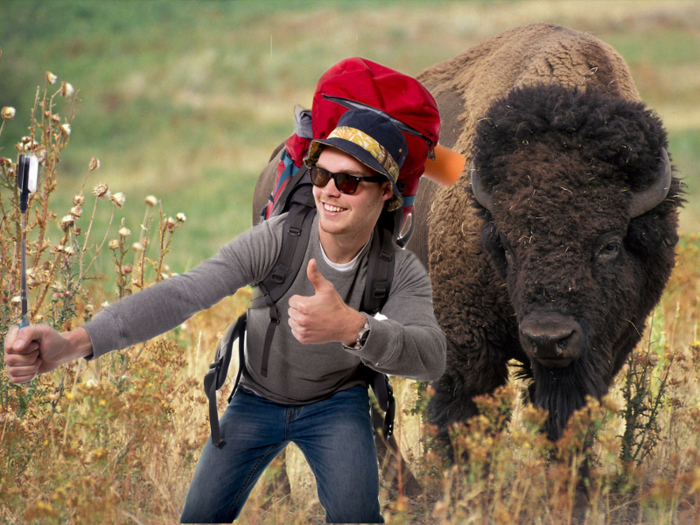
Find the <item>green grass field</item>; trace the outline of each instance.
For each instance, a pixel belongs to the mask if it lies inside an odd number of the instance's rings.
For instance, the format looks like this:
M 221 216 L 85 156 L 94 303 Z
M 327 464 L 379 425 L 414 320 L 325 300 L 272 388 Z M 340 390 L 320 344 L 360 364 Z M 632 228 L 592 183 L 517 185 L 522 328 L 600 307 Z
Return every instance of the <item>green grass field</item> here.
M 89 178 L 88 189 L 101 180 L 128 196 L 123 212 L 131 229 L 137 228 L 143 216 L 142 199 L 152 193 L 162 200 L 167 214 L 186 213 L 188 220 L 169 259 L 174 270 L 182 271 L 214 253 L 228 239 L 250 226 L 252 188 L 272 149 L 292 132 L 292 112 L 294 103 L 309 104 L 316 80 L 331 64 L 351 55 L 363 56 L 411 74 L 457 54 L 488 37 L 518 25 L 535 22 L 553 22 L 591 33 L 613 45 L 630 65 L 645 102 L 660 113 L 670 132 L 673 159 L 689 190 L 689 202 L 682 219 L 682 231 L 695 232 L 700 216 L 700 87 L 700 5 L 696 2 L 311 2 L 197 1 L 167 2 L 7 1 L 0 6 L 0 105 L 17 107 L 18 114 L 0 137 L 0 155 L 14 156 L 13 144 L 25 134 L 36 87 L 44 84 L 44 71 L 51 71 L 80 90 L 70 145 L 63 155 L 53 212 L 62 217 L 85 176 L 90 157 L 99 157 L 103 166 Z

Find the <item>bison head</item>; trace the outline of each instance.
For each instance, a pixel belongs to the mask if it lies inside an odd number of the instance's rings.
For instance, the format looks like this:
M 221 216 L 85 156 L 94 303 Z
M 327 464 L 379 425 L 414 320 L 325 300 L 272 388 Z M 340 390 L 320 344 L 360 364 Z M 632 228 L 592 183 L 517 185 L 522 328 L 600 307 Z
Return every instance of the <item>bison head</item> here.
M 582 91 L 551 85 L 540 85 L 516 89 L 493 106 L 477 126 L 472 170 L 472 192 L 483 209 L 484 225 L 482 240 L 491 262 L 506 284 L 518 327 L 519 341 L 534 378 L 535 403 L 558 412 L 557 421 L 548 433 L 555 438 L 571 412 L 583 404 L 587 395 L 601 397 L 631 350 L 640 339 L 646 317 L 658 301 L 673 266 L 673 246 L 676 240 L 679 182 L 671 176 L 666 134 L 659 119 L 640 103 L 611 97 L 592 88 Z M 558 408 L 551 404 L 562 404 L 561 389 L 569 390 L 570 400 Z

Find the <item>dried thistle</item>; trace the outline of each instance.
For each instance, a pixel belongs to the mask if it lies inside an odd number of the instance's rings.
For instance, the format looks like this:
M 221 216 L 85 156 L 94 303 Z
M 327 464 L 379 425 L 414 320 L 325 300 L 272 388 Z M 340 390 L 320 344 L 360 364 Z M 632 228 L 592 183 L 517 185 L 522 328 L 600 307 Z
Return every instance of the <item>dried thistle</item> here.
M 16 115 L 16 109 L 13 107 L 5 106 L 7 107 L 3 107 L 0 113 L 3 119 L 8 121 L 14 119 Z
M 58 78 L 56 75 L 49 71 L 46 71 L 45 75 L 46 81 L 50 84 L 55 84 Z
M 117 192 L 117 193 L 110 195 L 110 198 L 115 205 L 120 208 L 124 205 L 126 199 L 125 195 L 121 192 Z
M 89 163 L 88 167 L 89 171 L 93 171 L 100 168 L 100 161 L 96 157 L 92 157 Z
M 75 92 L 74 88 L 71 84 L 64 81 L 63 81 L 59 92 L 62 97 L 68 98 L 72 97 Z
M 105 196 L 109 191 L 108 185 L 105 183 L 100 183 L 94 188 L 93 192 L 96 197 L 101 198 Z
M 154 207 L 157 205 L 158 201 L 156 197 L 152 195 L 150 195 L 146 197 L 144 201 L 146 205 L 150 207 Z
M 66 232 L 70 227 L 74 225 L 75 221 L 75 218 L 71 215 L 65 215 L 61 220 L 59 224 L 61 229 Z

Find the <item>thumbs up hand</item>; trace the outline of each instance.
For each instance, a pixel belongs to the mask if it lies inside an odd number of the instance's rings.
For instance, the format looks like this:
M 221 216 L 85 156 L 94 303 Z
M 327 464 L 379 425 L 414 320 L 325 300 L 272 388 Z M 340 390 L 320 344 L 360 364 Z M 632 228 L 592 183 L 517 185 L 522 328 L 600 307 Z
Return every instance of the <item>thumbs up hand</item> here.
M 331 342 L 340 342 L 347 345 L 352 345 L 355 341 L 358 333 L 364 325 L 365 319 L 361 313 L 348 306 L 342 299 L 331 282 L 324 278 L 318 269 L 315 260 L 310 259 L 307 269 L 307 275 L 315 290 L 315 295 L 307 297 L 296 295 L 289 299 L 289 325 L 294 336 L 302 344 L 321 344 Z
M 325 279 L 318 269 L 315 259 L 310 259 L 307 269 L 307 276 L 309 280 L 313 285 L 316 293 L 316 295 L 323 294 L 327 294 L 331 295 L 334 294 L 340 298 L 336 292 L 333 284 L 329 281 Z

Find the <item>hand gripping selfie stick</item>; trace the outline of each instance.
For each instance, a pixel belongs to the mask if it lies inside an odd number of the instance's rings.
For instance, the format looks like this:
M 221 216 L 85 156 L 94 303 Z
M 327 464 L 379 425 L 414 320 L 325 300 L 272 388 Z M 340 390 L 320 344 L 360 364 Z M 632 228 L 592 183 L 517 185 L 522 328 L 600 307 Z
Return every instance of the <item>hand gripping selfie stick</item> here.
M 21 217 L 21 246 L 20 250 L 21 264 L 21 310 L 22 318 L 20 329 L 29 324 L 28 307 L 28 296 L 26 274 L 26 234 L 29 194 L 36 192 L 38 176 L 38 159 L 34 156 L 28 156 L 20 155 L 17 170 L 17 182 L 19 194 L 20 207 Z

